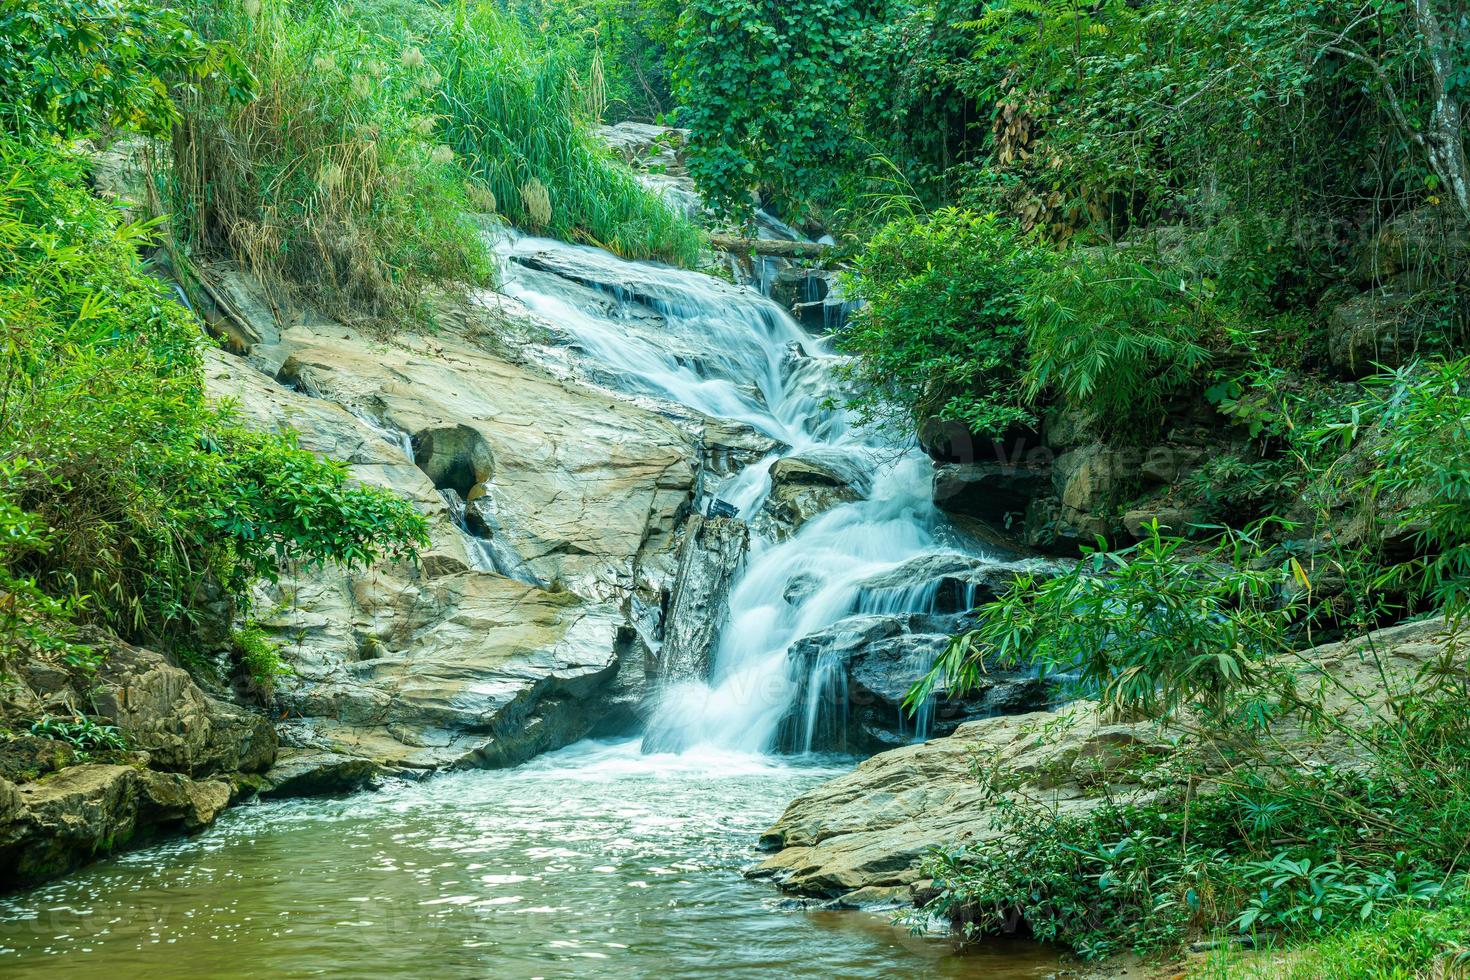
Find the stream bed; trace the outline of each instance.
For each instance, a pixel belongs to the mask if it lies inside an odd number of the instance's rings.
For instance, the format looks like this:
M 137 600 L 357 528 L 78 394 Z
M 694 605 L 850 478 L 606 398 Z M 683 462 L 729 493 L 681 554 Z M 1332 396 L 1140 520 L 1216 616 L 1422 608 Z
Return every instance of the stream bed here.
M 458 772 L 339 799 L 284 801 L 234 808 L 202 835 L 128 853 L 0 903 L 0 977 L 342 977 L 982 977 L 997 980 L 1050 976 L 1057 968 L 1056 954 L 1038 945 L 1014 942 L 961 955 L 949 940 L 914 936 L 882 914 L 791 910 L 775 889 L 740 874 L 757 856 L 752 844 L 792 796 L 851 767 L 852 760 L 692 751 L 679 755 L 642 755 L 637 742 L 583 742 L 511 770 Z

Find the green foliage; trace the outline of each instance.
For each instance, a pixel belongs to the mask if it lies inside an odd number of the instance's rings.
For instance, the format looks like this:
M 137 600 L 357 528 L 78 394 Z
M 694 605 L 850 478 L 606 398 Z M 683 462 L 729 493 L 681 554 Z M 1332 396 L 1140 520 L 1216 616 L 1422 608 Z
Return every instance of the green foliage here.
M 1034 282 L 1027 291 L 1022 313 L 1029 329 L 1027 389 L 1034 396 L 1048 390 L 1088 413 L 1095 427 L 1105 432 L 1157 426 L 1168 398 L 1203 376 L 1228 335 L 1213 304 L 1189 289 L 1188 285 L 1124 254 L 1073 252 L 1066 260 Z
M 0 130 L 29 134 L 49 132 L 64 136 L 81 136 L 111 124 L 165 137 L 179 117 L 169 86 L 190 86 L 211 77 L 242 91 L 248 89 L 251 79 L 228 46 L 207 44 L 187 23 L 176 6 L 132 0 L 9 0 L 0 10 L 0 110 Z
M 149 229 L 119 225 L 115 210 L 85 191 L 79 162 L 51 148 L 0 144 L 0 282 L 0 375 L 0 548 L 10 589 L 5 654 L 76 656 L 65 636 L 64 621 L 74 618 L 108 627 L 126 638 L 168 646 L 187 642 L 192 625 L 248 604 L 248 588 L 259 576 L 273 577 L 281 561 L 300 559 L 362 566 L 384 558 L 407 558 L 427 538 L 423 519 L 404 501 L 377 489 L 349 485 L 343 465 L 318 459 L 286 440 L 245 431 L 205 400 L 202 369 L 203 339 L 196 323 L 139 264 L 135 251 Z
M 260 627 L 253 624 L 231 631 L 231 644 L 236 662 L 258 691 L 269 697 L 277 678 L 291 675 L 292 669 L 282 660 L 279 650 Z
M 1060 941 L 1088 957 L 1174 949 L 1193 935 L 1220 929 L 1271 934 L 1294 942 L 1388 917 L 1462 905 L 1467 901 L 1463 843 L 1470 831 L 1470 712 L 1464 708 L 1463 648 L 1453 640 L 1414 676 L 1399 675 L 1370 642 L 1357 649 L 1388 690 L 1361 692 L 1315 662 L 1300 671 L 1287 640 L 1249 631 L 1252 643 L 1262 654 L 1235 685 L 1234 711 L 1209 710 L 1195 726 L 1186 713 L 1169 722 L 1169 728 L 1195 740 L 1172 749 L 1165 762 L 1143 755 L 1105 772 L 1108 783 L 1157 787 L 1143 802 L 1105 795 L 1096 810 L 1066 814 L 1002 781 L 1003 768 L 979 771 L 993 797 L 991 815 L 1002 835 L 932 854 L 925 872 L 934 875 L 939 894 L 925 911 L 944 915 L 977 936 L 1009 930 L 1022 920 L 1042 939 Z M 1350 746 L 1356 761 L 1352 768 L 1310 764 L 1290 742 L 1323 734 Z M 1135 642 L 1120 629 L 1114 641 L 1123 650 L 1108 674 L 1126 689 Z M 1175 620 L 1175 641 L 1190 644 L 1198 626 Z M 1201 607 L 1200 616 L 1242 622 L 1241 613 Z M 1161 700 L 1168 695 L 1168 674 L 1156 674 Z M 1118 586 L 1120 607 L 1134 597 L 1126 585 Z M 1378 719 L 1371 727 L 1360 727 L 1357 717 Z
M 67 719 L 48 716 L 31 725 L 29 730 L 32 735 L 65 743 L 83 753 L 110 751 L 125 751 L 127 747 L 126 739 L 116 727 L 100 725 L 83 716 Z
M 1416 977 L 1453 976 L 1470 962 L 1470 902 L 1457 901 L 1427 912 L 1415 906 L 1400 908 L 1370 926 L 1354 928 L 1328 938 L 1289 959 L 1276 974 L 1283 980 L 1318 980 L 1327 976 L 1339 980 L 1379 980 Z M 1202 976 L 1251 975 L 1249 967 L 1234 969 L 1229 960 L 1219 959 L 1201 972 Z
M 679 0 L 509 0 L 507 7 L 533 33 L 552 38 L 574 62 L 579 76 L 589 82 L 600 76 L 604 79 L 607 118 L 612 122 L 628 119 L 655 122 L 672 110 L 672 75 L 677 39 L 676 29 L 681 7 Z
M 976 688 L 989 667 L 1031 667 L 1043 676 L 1062 675 L 1082 694 L 1095 697 L 1108 708 L 1163 717 L 1187 706 L 1199 706 L 1223 716 L 1232 693 L 1252 682 L 1269 655 L 1280 653 L 1285 635 L 1302 610 L 1278 600 L 1280 588 L 1290 577 L 1293 568 L 1260 567 L 1263 549 L 1253 534 L 1227 532 L 1209 562 L 1182 560 L 1185 539 L 1162 535 L 1155 523 L 1136 546 L 1108 553 L 1101 543 L 1068 571 L 1049 579 L 1021 575 L 1004 595 L 979 608 L 980 625 L 956 637 L 905 702 L 911 707 L 922 704 L 941 683 L 957 694 Z
M 1004 436 L 1012 427 L 1033 425 L 1035 419 L 1022 394 L 1021 378 L 1025 361 L 1025 328 L 1020 316 L 1026 288 L 1048 261 L 1048 255 L 997 217 L 947 209 L 926 217 L 897 219 L 883 228 L 859 257 L 847 287 L 863 304 L 837 339 L 840 348 L 858 356 L 850 374 L 863 385 L 854 405 L 871 420 L 895 408 L 920 425 L 932 418 L 962 422 L 978 435 Z
M 857 150 L 849 136 L 841 109 L 852 101 L 864 58 L 857 41 L 870 22 L 878 19 L 885 5 L 851 0 L 797 0 L 776 4 L 755 0 L 689 0 L 680 23 L 683 45 L 674 83 L 681 103 L 680 122 L 691 129 L 690 170 L 710 204 L 733 214 L 745 215 L 751 190 L 766 185 L 777 199 L 796 203 L 832 197 L 836 175 Z
M 172 199 L 180 237 L 202 252 L 226 254 L 289 297 L 300 297 L 337 316 L 363 316 L 389 324 L 406 317 L 428 318 L 427 291 L 441 283 L 488 284 L 493 269 L 477 228 L 466 215 L 471 208 L 463 172 L 450 148 L 436 140 L 438 74 L 419 49 L 400 37 L 368 33 L 354 8 L 326 0 L 296 3 L 279 0 L 220 0 L 201 6 L 195 18 L 206 37 L 232 42 L 259 82 L 255 98 L 242 102 L 233 86 L 216 80 L 183 97 L 184 122 L 175 135 Z
M 567 50 L 535 43 L 518 23 L 489 4 L 458 7 L 452 16 L 428 22 L 427 56 L 442 75 L 437 82 L 440 132 L 465 162 L 476 182 L 489 190 L 500 211 L 517 225 L 533 232 L 587 242 L 629 258 L 651 258 L 694 266 L 702 241 L 698 231 L 659 197 L 642 186 L 634 174 L 589 132 L 600 121 L 605 99 L 598 77 L 579 78 Z
M 1470 463 L 1470 362 L 1470 358 L 1451 361 L 1432 361 L 1371 379 L 1372 399 L 1355 407 L 1356 419 L 1372 421 L 1382 435 L 1376 462 L 1361 484 L 1373 498 L 1391 504 L 1398 525 L 1383 531 L 1408 536 L 1414 543 L 1419 557 L 1393 566 L 1384 574 L 1384 583 L 1410 584 L 1437 605 L 1463 612 L 1470 597 Z

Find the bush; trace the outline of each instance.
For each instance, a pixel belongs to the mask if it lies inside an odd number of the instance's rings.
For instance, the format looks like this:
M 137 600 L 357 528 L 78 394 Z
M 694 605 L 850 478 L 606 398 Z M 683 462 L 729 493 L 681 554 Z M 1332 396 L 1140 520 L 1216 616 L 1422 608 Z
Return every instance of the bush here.
M 228 46 L 206 44 L 172 5 L 134 0 L 7 0 L 0 14 L 0 130 L 23 135 L 47 134 L 84 135 L 108 126 L 125 126 L 154 135 L 166 135 L 179 116 L 167 83 L 185 87 L 205 77 L 218 77 L 243 88 L 250 81 Z
M 1004 595 L 978 608 L 980 625 L 954 639 L 923 681 L 910 693 L 907 703 L 917 707 L 941 684 L 958 695 L 977 686 L 990 666 L 1028 667 L 1043 675 L 1069 678 L 1071 694 L 1098 698 L 1106 709 L 1165 717 L 1183 707 L 1201 707 L 1222 718 L 1232 695 L 1252 682 L 1269 655 L 1281 653 L 1294 623 L 1306 611 L 1278 597 L 1297 566 L 1271 567 L 1264 549 L 1250 533 L 1227 534 L 1207 561 L 1185 558 L 1186 540 L 1163 535 L 1154 523 L 1138 545 L 1118 551 L 1094 550 L 1064 573 L 1046 579 L 1020 575 Z
M 232 41 L 259 84 L 248 101 L 229 84 L 209 82 L 183 98 L 183 124 L 175 131 L 172 199 L 180 236 L 202 252 L 227 255 L 287 296 L 305 300 L 338 317 L 365 317 L 381 322 L 428 317 L 425 293 L 439 283 L 488 284 L 493 268 L 476 227 L 466 215 L 471 209 L 463 171 L 449 148 L 436 140 L 438 74 L 419 49 L 400 37 L 372 35 L 361 27 L 354 8 L 326 0 L 215 0 L 201 6 L 196 20 L 207 37 Z
M 1191 384 L 1201 388 L 1216 353 L 1230 345 L 1230 332 L 1215 306 L 1186 281 L 1159 271 L 1127 254 L 1112 251 L 1095 254 L 1078 250 L 1030 284 L 1021 313 L 1027 325 L 1029 358 L 1025 389 L 1034 398 L 1047 390 L 1087 412 L 1095 428 L 1108 433 L 1158 425 L 1167 399 Z
M 1034 425 L 1036 419 L 1023 393 L 1022 378 L 1026 357 L 1026 332 L 1021 316 L 1026 291 L 1053 259 L 997 217 L 946 208 L 930 216 L 899 218 L 881 229 L 861 255 L 846 285 L 863 304 L 837 339 L 839 348 L 857 356 L 850 373 L 863 387 L 853 406 L 867 418 L 924 424 L 932 419 L 959 422 L 979 436 L 1003 436 L 1013 427 Z
M 7 590 L 27 607 L 0 623 L 6 655 L 68 655 L 63 622 L 72 617 L 107 627 L 126 638 L 170 648 L 193 643 L 193 628 L 247 605 L 250 585 L 288 560 L 333 561 L 356 567 L 384 558 L 409 557 L 426 538 L 425 522 L 406 501 L 374 488 L 349 486 L 343 465 L 319 459 L 282 438 L 245 431 L 205 399 L 202 364 L 203 338 L 197 324 L 140 265 L 134 249 L 147 238 L 147 228 L 118 226 L 116 211 L 84 190 L 81 164 L 56 149 L 0 141 L 0 270 L 0 341 L 4 346 L 0 416 L 0 548 Z

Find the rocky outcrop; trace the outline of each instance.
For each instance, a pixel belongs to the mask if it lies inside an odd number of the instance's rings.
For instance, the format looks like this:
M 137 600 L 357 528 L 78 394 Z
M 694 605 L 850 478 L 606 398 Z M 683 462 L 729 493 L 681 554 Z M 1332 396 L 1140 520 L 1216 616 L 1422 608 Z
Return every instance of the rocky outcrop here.
M 800 694 L 783 726 L 781 742 L 787 750 L 871 754 L 928 737 L 947 735 L 969 719 L 1036 710 L 1049 702 L 1046 685 L 1029 675 L 996 670 L 966 696 L 954 699 L 942 688 L 915 714 L 903 707 L 908 693 L 950 643 L 951 633 L 937 631 L 931 617 L 900 615 L 856 615 L 794 642 L 788 653 L 800 682 Z
M 744 522 L 729 518 L 709 518 L 694 514 L 688 520 L 680 553 L 678 570 L 665 623 L 663 641 L 654 659 L 650 674 L 661 681 L 707 680 L 714 650 L 723 621 L 729 593 L 743 566 L 749 542 L 749 528 Z
M 775 853 L 750 872 L 802 895 L 856 904 L 907 899 L 922 882 L 922 860 L 932 848 L 971 844 L 1003 833 L 993 818 L 995 793 L 1052 806 L 1062 815 L 1083 813 L 1106 802 L 1142 803 L 1171 790 L 1189 769 L 1166 765 L 1186 752 L 1206 780 L 1196 791 L 1208 792 L 1208 773 L 1226 770 L 1233 755 L 1155 721 L 1116 723 L 1099 715 L 1094 702 L 1078 702 L 1062 710 L 990 718 L 964 723 L 950 736 L 885 752 L 795 800 L 761 841 Z M 1311 686 L 1315 675 L 1332 674 L 1328 706 L 1348 727 L 1371 724 L 1387 696 L 1380 665 L 1389 678 L 1405 678 L 1443 653 L 1448 638 L 1442 620 L 1431 620 L 1383 630 L 1359 640 L 1304 651 L 1305 684 Z M 1275 734 L 1304 765 L 1353 766 L 1355 745 L 1347 738 L 1323 738 L 1320 732 L 1298 732 L 1282 722 Z
M 350 575 L 324 568 L 294 569 L 258 597 L 259 616 L 294 671 L 277 683 L 277 703 L 289 715 L 282 736 L 293 749 L 350 756 L 392 769 L 511 764 L 582 737 L 615 715 L 628 722 L 643 659 L 625 628 L 639 609 L 661 611 L 673 584 L 684 516 L 696 490 L 697 430 L 589 385 L 559 381 L 506 355 L 507 337 L 538 335 L 526 312 L 508 301 L 449 307 L 432 337 L 401 333 L 390 345 L 344 326 L 307 317 L 279 326 L 277 344 L 246 359 L 212 354 L 207 370 L 212 394 L 233 400 L 243 423 L 265 430 L 294 430 L 302 447 L 347 462 L 353 478 L 402 494 L 429 518 L 432 542 L 417 565 L 384 565 Z M 446 501 L 468 501 L 460 524 Z M 519 581 L 479 569 L 492 566 L 514 574 Z
M 210 824 L 231 799 L 231 784 L 222 780 L 195 781 L 180 773 L 166 773 L 132 766 L 87 764 L 69 767 L 37 781 L 17 785 L 0 778 L 0 882 L 5 887 L 20 887 L 63 874 L 100 855 L 169 833 L 194 831 Z
M 945 614 L 965 612 L 992 601 L 1011 587 L 1018 577 L 1044 578 L 1056 574 L 1062 567 L 1060 562 L 1043 559 L 1022 559 L 1011 561 L 995 561 L 957 553 L 920 555 L 891 569 L 866 577 L 858 583 L 858 609 L 865 611 L 885 611 L 884 607 L 899 608 L 922 608 L 927 612 Z
M 257 788 L 258 797 L 264 799 L 330 795 L 350 792 L 367 786 L 383 769 L 369 759 L 326 751 L 306 749 L 287 749 L 282 752 L 276 763 L 262 778 Z
M 839 504 L 865 498 L 870 490 L 866 473 L 850 456 L 839 451 L 813 449 L 779 459 L 770 469 L 771 486 L 758 521 L 762 529 L 779 539 L 787 537 L 806 522 Z
M 278 741 L 270 721 L 264 715 L 205 694 L 184 671 L 153 651 L 117 644 L 99 669 L 91 699 L 93 717 L 101 723 L 116 726 L 132 749 L 147 752 L 151 768 L 195 776 L 263 772 L 275 759 Z
M 126 748 L 82 751 L 50 737 L 20 736 L 0 741 L 0 890 L 28 885 L 74 869 L 92 858 L 173 833 L 195 831 L 210 824 L 237 793 L 233 784 L 249 785 L 276 760 L 277 738 L 269 719 L 254 711 L 206 694 L 186 672 L 158 653 L 97 636 L 91 642 L 107 653 L 95 675 L 78 677 L 38 662 L 25 665 L 5 715 L 18 719 L 89 716 L 92 723 L 113 727 Z
M 937 465 L 934 472 L 933 497 L 936 505 L 947 512 L 975 517 L 997 527 L 1006 528 L 1023 517 L 1032 501 L 1048 493 L 1051 485 L 1050 467 L 1042 465 L 1014 465 L 998 462 L 977 462 L 973 463 L 949 463 Z

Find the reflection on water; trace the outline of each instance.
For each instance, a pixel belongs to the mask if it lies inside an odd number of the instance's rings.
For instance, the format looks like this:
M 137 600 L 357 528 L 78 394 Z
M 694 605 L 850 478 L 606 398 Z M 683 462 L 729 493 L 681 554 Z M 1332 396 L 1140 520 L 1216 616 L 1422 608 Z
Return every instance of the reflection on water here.
M 457 773 L 342 799 L 281 802 L 234 809 L 204 835 L 124 855 L 45 887 L 0 902 L 0 977 L 152 978 L 275 976 L 412 977 L 869 977 L 918 976 L 1041 977 L 1056 970 L 1056 958 L 1037 946 L 1016 946 L 960 957 L 947 941 L 914 937 L 873 915 L 782 911 L 772 888 L 744 880 L 739 871 L 753 860 L 752 842 L 795 794 L 847 768 L 837 760 L 818 762 L 696 752 L 678 756 L 642 756 L 636 742 L 583 743 L 510 771 Z

